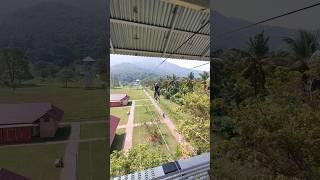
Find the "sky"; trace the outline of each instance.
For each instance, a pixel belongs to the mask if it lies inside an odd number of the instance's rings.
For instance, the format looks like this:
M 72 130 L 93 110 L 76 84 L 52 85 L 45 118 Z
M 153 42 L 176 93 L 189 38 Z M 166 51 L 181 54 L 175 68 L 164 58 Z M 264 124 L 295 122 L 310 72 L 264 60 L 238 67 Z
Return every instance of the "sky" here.
M 131 63 L 135 60 L 141 60 L 141 59 L 158 61 L 163 60 L 164 60 L 163 58 L 145 57 L 135 56 L 117 55 L 111 54 L 110 57 L 110 64 L 111 66 L 114 65 L 128 62 Z M 167 62 L 172 63 L 184 68 L 192 68 L 196 66 L 208 63 L 208 61 L 202 61 L 190 60 L 172 59 L 168 59 Z M 194 68 L 196 70 L 206 71 L 210 71 L 210 65 L 208 64 L 197 68 Z
M 256 22 L 265 19 L 278 15 L 282 14 L 286 12 L 302 8 L 310 5 L 315 3 L 319 3 L 319 0 L 212 0 L 212 5 L 213 9 L 228 17 L 234 17 L 244 19 L 252 22 Z M 302 28 L 310 30 L 320 29 L 320 23 L 319 19 L 320 15 L 320 6 L 318 6 L 313 8 L 285 17 L 266 23 L 266 25 L 271 25 L 285 27 L 295 29 L 300 29 Z

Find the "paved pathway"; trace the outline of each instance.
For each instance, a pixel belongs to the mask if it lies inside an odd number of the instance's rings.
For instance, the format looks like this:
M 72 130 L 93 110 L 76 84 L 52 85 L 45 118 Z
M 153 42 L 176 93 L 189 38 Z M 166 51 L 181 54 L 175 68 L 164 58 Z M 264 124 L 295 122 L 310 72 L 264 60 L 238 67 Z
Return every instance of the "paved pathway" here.
M 162 115 L 164 113 L 161 109 L 159 105 L 149 94 L 149 93 L 144 90 L 144 91 L 146 95 L 151 101 L 155 108 L 158 112 L 160 116 L 160 120 L 164 123 L 166 124 L 169 129 L 171 133 L 179 144 L 184 145 L 189 149 L 187 150 L 194 151 L 194 149 L 191 145 L 191 144 L 187 142 L 182 134 L 178 133 L 175 125 L 167 115 L 166 114 L 164 118 Z
M 134 124 L 134 120 L 135 104 L 135 100 L 133 100 L 132 103 L 129 116 L 128 117 L 128 121 L 126 127 L 126 134 L 124 143 L 124 147 L 123 149 L 126 153 L 132 146 L 132 140 Z
M 64 163 L 64 167 L 61 172 L 60 176 L 60 180 L 77 180 L 77 161 L 78 149 L 80 134 L 80 123 L 76 122 L 71 124 L 72 128 L 71 129 L 71 133 L 69 137 L 69 141 L 66 147 L 65 153 L 63 159 Z

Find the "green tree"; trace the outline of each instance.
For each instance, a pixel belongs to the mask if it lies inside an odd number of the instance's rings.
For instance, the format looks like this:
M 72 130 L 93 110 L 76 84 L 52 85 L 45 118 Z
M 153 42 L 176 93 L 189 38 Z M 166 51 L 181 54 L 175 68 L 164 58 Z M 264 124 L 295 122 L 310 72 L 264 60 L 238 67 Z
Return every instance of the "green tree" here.
M 193 84 L 194 78 L 195 80 L 194 73 L 192 72 L 190 72 L 187 77 L 187 83 L 188 91 L 191 92 L 193 91 Z
M 26 60 L 23 53 L 20 50 L 11 48 L 0 49 L 0 63 L 3 70 L 0 75 L 1 75 L 2 79 L 6 79 L 3 81 L 7 81 L 10 86 L 15 88 L 17 83 L 21 83 L 22 80 L 28 80 L 33 78 L 29 70 L 29 64 Z
M 293 67 L 303 72 L 303 76 L 302 76 L 301 80 L 303 83 L 304 96 L 309 105 L 314 108 L 315 104 L 313 100 L 313 90 L 312 88 L 315 81 L 319 78 L 319 74 L 317 74 L 315 70 L 318 69 L 314 65 L 318 63 L 316 62 L 311 62 L 311 60 L 310 60 L 312 56 L 319 47 L 319 44 L 317 35 L 307 31 L 301 30 L 300 30 L 298 35 L 295 39 L 287 37 L 283 40 L 289 45 L 291 52 L 297 60 Z M 310 69 L 311 67 L 312 65 L 312 69 Z
M 207 83 L 208 79 L 210 76 L 208 72 L 204 71 L 204 72 L 199 74 L 203 85 L 204 90 L 208 89 L 207 88 Z
M 248 79 L 249 79 L 254 90 L 254 92 L 255 96 L 264 91 L 265 91 L 266 75 L 263 66 L 263 58 L 267 58 L 266 57 L 269 52 L 269 48 L 267 45 L 269 38 L 264 36 L 264 32 L 261 32 L 250 38 L 248 42 L 248 50 L 246 59 L 248 63 L 247 67 L 243 72 L 243 76 Z
M 190 114 L 191 118 L 186 118 L 179 122 L 179 130 L 183 133 L 187 140 L 191 142 L 195 146 L 197 153 L 208 152 L 210 145 L 209 141 L 210 127 L 210 99 L 208 94 L 205 94 L 199 90 L 188 94 L 184 96 L 184 105 L 182 111 L 185 113 Z
M 75 73 L 74 70 L 70 67 L 65 67 L 58 73 L 58 77 L 64 84 L 66 89 L 67 87 L 68 89 L 68 82 L 69 82 L 75 77 Z
M 303 71 L 308 70 L 309 68 L 308 64 L 309 60 L 312 55 L 319 47 L 318 39 L 317 35 L 314 34 L 310 32 L 303 30 L 299 30 L 299 35 L 295 38 L 286 37 L 283 39 L 288 45 L 290 49 L 292 54 L 295 56 L 298 61 L 295 66 L 300 68 Z
M 158 166 L 169 161 L 168 157 L 166 156 L 160 148 L 147 144 L 139 144 L 139 145 L 132 148 L 126 153 L 122 151 L 115 151 L 111 154 L 110 161 L 111 166 L 110 168 L 110 172 L 111 176 L 119 176 L 139 171 Z

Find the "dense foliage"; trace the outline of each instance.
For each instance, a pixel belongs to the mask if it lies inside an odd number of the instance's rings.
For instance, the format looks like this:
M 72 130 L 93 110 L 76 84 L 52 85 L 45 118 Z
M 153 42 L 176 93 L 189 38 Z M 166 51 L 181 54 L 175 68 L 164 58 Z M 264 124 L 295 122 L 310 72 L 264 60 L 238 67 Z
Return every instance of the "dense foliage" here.
M 216 164 L 216 176 L 223 179 L 222 170 L 218 167 L 224 167 L 221 157 L 227 157 L 230 163 L 241 163 L 252 168 L 247 169 L 247 176 L 253 168 L 257 176 L 261 178 L 284 179 L 300 178 L 305 179 L 318 179 L 320 175 L 320 157 L 317 152 L 320 148 L 320 124 L 319 113 L 320 93 L 319 89 L 320 67 L 320 56 L 316 54 L 319 47 L 317 37 L 312 33 L 301 30 L 296 38 L 283 38 L 289 47 L 288 51 L 269 52 L 268 39 L 262 32 L 249 39 L 248 49 L 233 49 L 223 52 L 219 58 L 223 59 L 222 68 L 219 72 L 219 78 L 214 85 L 220 90 L 215 92 L 214 111 L 214 136 L 223 137 L 217 141 L 214 150 L 213 157 Z
M 10 48 L 6 48 L 4 49 L 0 49 L 0 81 L 4 84 L 9 86 L 14 87 L 18 84 L 19 84 L 24 80 L 28 80 L 33 78 L 31 74 L 29 69 L 28 62 L 25 58 L 24 54 L 20 51 L 17 49 Z
M 168 158 L 159 147 L 154 146 L 147 144 L 140 144 L 134 147 L 133 147 L 126 153 L 123 151 L 115 151 L 111 154 L 110 159 L 110 164 L 112 164 L 110 168 L 110 172 L 111 176 L 119 176 L 131 173 L 149 168 L 158 166 L 166 162 L 168 162 Z
M 180 78 L 174 75 L 169 75 L 164 78 L 161 78 L 157 81 L 160 87 L 160 95 L 174 103 L 179 104 L 179 109 L 174 113 L 181 113 L 185 115 L 181 116 L 176 116 L 176 120 L 178 129 L 193 146 L 195 148 L 195 152 L 199 154 L 205 152 L 209 152 L 210 117 L 210 108 L 209 83 L 208 81 L 209 77 L 209 73 L 205 72 L 201 73 L 199 78 L 195 78 L 194 74 L 192 72 L 186 77 Z M 153 86 L 154 80 L 148 83 L 152 85 L 150 87 L 153 91 Z

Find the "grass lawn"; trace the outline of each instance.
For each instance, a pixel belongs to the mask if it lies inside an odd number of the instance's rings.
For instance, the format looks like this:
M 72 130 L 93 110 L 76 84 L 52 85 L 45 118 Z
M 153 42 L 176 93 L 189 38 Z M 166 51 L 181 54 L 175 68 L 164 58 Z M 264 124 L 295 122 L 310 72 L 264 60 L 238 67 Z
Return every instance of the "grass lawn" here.
M 133 146 L 135 146 L 139 144 L 147 143 L 148 142 L 154 144 L 152 145 L 160 146 L 164 153 L 169 154 L 169 153 L 164 142 L 160 144 L 161 143 L 153 143 L 150 141 L 148 139 L 150 135 L 146 126 L 143 126 L 139 127 L 135 127 L 133 133 Z M 170 149 L 170 151 L 173 155 L 175 153 L 178 146 L 178 142 L 175 139 L 171 134 L 171 133 L 165 124 L 159 124 L 160 129 L 164 137 L 164 138 Z M 155 126 L 152 128 L 154 128 L 158 127 L 155 125 L 149 125 L 151 126 Z M 158 128 L 157 131 L 159 132 Z
M 137 90 L 139 89 L 129 88 L 123 88 L 119 89 L 110 89 L 111 94 L 120 94 L 118 93 L 124 94 L 128 94 L 130 96 L 130 100 L 145 99 L 147 99 L 147 97 L 142 89 Z
M 122 108 L 110 108 L 110 114 L 119 117 L 117 118 L 121 118 L 120 119 L 119 125 L 123 125 L 127 124 L 128 118 L 127 112 L 131 111 L 130 110 L 130 107 L 122 107 L 124 108 L 120 107 Z
M 124 142 L 125 138 L 125 128 L 120 128 L 122 129 L 117 129 L 116 134 L 111 147 L 111 152 L 115 150 L 119 151 L 123 149 Z
M 64 155 L 65 148 L 65 144 L 51 144 L 49 145 L 36 145 L 20 147 L 16 147 L 0 148 L 0 168 L 5 168 L 9 170 L 30 178 L 33 180 L 44 180 L 42 179 L 51 180 L 55 180 L 59 179 L 61 169 L 55 168 L 54 164 L 55 160 L 59 158 Z
M 149 100 L 138 100 L 140 101 L 135 101 L 135 105 L 150 105 L 153 103 Z
M 106 141 L 94 141 L 92 142 L 83 142 L 79 144 L 79 148 L 78 167 L 78 179 L 81 180 L 103 180 L 107 179 L 107 171 L 109 170 L 106 163 L 109 159 L 106 155 L 107 148 L 106 147 Z
M 154 119 L 155 118 L 159 119 L 159 115 L 158 113 L 153 106 L 154 105 L 150 105 L 147 109 L 147 106 L 139 106 L 135 107 L 135 114 L 134 123 L 141 123 L 148 122 L 152 122 Z
M 96 123 L 92 124 L 83 124 L 81 125 L 80 138 L 83 139 L 94 138 L 98 138 L 107 137 L 107 127 L 106 123 Z
M 79 121 L 98 120 L 107 118 L 106 111 L 107 105 L 109 104 L 105 99 L 106 95 L 106 91 L 102 89 L 98 89 L 86 90 L 82 88 L 62 88 L 61 85 L 55 84 L 49 85 L 42 85 L 34 87 L 30 87 L 18 88 L 14 91 L 9 88 L 0 88 L 0 103 L 17 103 L 40 102 L 47 102 L 51 103 L 60 108 L 65 112 L 63 121 Z
M 165 99 L 162 95 L 161 97 L 160 104 L 160 108 L 167 114 L 176 126 L 178 126 L 178 122 L 181 120 L 188 119 L 192 119 L 191 115 L 187 113 L 180 112 L 178 109 L 180 106 L 177 104 L 167 99 Z M 149 94 L 153 94 L 153 91 L 149 90 L 148 91 Z

